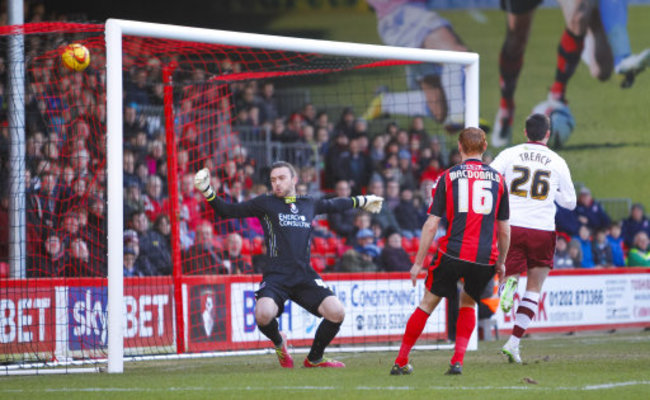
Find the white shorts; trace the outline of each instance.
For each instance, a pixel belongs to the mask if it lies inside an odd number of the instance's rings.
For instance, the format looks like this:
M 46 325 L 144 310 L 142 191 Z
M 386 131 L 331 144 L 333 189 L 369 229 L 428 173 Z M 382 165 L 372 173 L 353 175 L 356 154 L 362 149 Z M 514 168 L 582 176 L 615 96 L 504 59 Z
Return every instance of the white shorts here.
M 421 4 L 405 4 L 399 7 L 378 21 L 378 32 L 381 39 L 386 45 L 403 47 L 420 48 L 422 47 L 427 36 L 432 32 L 443 27 L 451 27 L 450 22 L 440 16 L 436 13 L 427 9 L 423 3 Z M 442 66 L 437 64 L 417 64 L 407 66 L 407 84 L 412 89 L 418 88 L 418 82 L 426 76 L 439 76 L 442 72 Z

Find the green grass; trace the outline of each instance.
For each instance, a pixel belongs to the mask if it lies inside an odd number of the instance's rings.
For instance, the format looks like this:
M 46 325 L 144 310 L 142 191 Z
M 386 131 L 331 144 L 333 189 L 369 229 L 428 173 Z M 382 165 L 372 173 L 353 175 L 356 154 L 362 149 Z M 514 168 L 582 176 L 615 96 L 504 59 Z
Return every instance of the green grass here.
M 388 376 L 395 353 L 372 353 L 340 354 L 335 356 L 347 363 L 347 368 L 338 370 L 316 370 L 300 368 L 285 371 L 278 366 L 274 355 L 140 363 L 127 363 L 123 375 L 99 374 L 0 378 L 0 399 L 142 399 L 226 399 L 230 398 L 271 399 L 305 398 L 314 399 L 377 399 L 468 398 L 495 399 L 504 400 L 526 398 L 564 399 L 569 398 L 592 399 L 646 399 L 650 389 L 650 333 L 634 331 L 614 334 L 579 334 L 575 336 L 525 338 L 522 349 L 525 365 L 508 364 L 499 353 L 501 342 L 481 343 L 478 352 L 467 352 L 464 375 L 451 377 L 443 375 L 452 351 L 415 351 L 411 357 L 416 372 L 410 376 Z M 296 360 L 302 360 L 303 354 L 297 354 Z M 526 378 L 538 383 L 526 383 Z
M 577 122 L 577 126 L 565 149 L 559 153 L 568 160 L 574 180 L 590 186 L 596 198 L 625 197 L 641 202 L 650 208 L 650 179 L 645 178 L 646 171 L 650 170 L 650 136 L 647 131 L 650 126 L 650 72 L 641 73 L 632 89 L 621 90 L 616 76 L 606 82 L 600 82 L 591 77 L 586 66 L 581 63 L 568 86 L 568 99 Z M 523 139 L 523 122 L 533 106 L 545 98 L 554 76 L 557 44 L 563 28 L 563 19 L 558 9 L 539 9 L 536 15 L 516 95 L 517 109 L 515 121 L 515 140 L 520 143 Z M 481 115 L 492 122 L 498 106 L 498 56 L 505 32 L 505 15 L 497 10 L 483 11 L 488 23 L 475 22 L 466 11 L 443 12 L 467 45 L 481 55 L 480 98 Z M 373 13 L 301 12 L 287 14 L 277 19 L 269 26 L 269 30 L 285 33 L 300 32 L 327 39 L 380 44 L 376 29 L 376 20 Z M 630 8 L 629 29 L 633 51 L 637 52 L 650 45 L 650 23 L 650 6 L 638 6 Z

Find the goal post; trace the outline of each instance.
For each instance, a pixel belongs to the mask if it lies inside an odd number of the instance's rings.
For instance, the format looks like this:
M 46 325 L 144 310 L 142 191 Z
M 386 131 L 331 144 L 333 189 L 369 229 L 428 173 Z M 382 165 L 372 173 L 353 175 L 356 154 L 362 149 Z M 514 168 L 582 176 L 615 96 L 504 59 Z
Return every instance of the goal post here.
M 7 90 L 25 100 L 24 114 L 12 106 L 0 115 L 0 186 L 12 189 L 0 193 L 0 244 L 0 374 L 59 373 L 89 371 L 124 372 L 124 360 L 151 360 L 269 353 L 267 340 L 255 325 L 255 297 L 268 259 L 262 219 L 218 219 L 193 185 L 194 172 L 209 167 L 218 196 L 236 203 L 267 193 L 268 167 L 277 159 L 293 163 L 299 175 L 298 193 L 319 197 L 332 195 L 337 181 L 352 181 L 348 155 L 362 148 L 371 171 L 353 190 L 370 190 L 373 182 L 399 183 L 410 192 L 419 218 L 425 218 L 433 181 L 453 159 L 451 152 L 460 127 L 478 125 L 478 54 L 292 38 L 109 19 L 106 24 L 47 22 L 0 27 L 0 46 L 9 54 L 24 53 L 24 60 L 8 74 Z M 340 352 L 395 351 L 407 321 L 425 290 L 422 279 L 413 288 L 406 271 L 417 251 L 419 220 L 389 247 L 401 250 L 401 269 L 389 262 L 360 268 L 356 232 L 339 230 L 326 216 L 317 216 L 312 226 L 310 263 L 345 306 L 346 319 L 329 349 Z M 297 354 L 310 347 L 319 319 L 288 300 L 278 323 Z M 449 349 L 454 324 L 445 299 L 428 320 L 416 349 Z M 356 229 L 374 229 L 374 244 L 362 255 L 376 259 L 398 227 L 355 209 L 339 219 Z M 83 70 L 69 70 L 62 61 L 61 52 L 73 42 L 87 47 L 91 63 Z M 422 84 L 428 76 L 444 88 L 445 119 L 436 114 Z M 306 218 L 299 210 L 289 209 L 291 218 Z M 18 32 L 24 37 L 23 45 L 9 39 Z M 25 132 L 24 139 L 10 140 L 18 129 Z M 435 244 L 428 251 L 426 263 L 435 255 Z M 477 348 L 476 336 L 468 348 Z
M 122 123 L 123 108 L 122 55 L 122 39 L 124 35 L 244 47 L 264 48 L 285 51 L 386 60 L 398 60 L 437 63 L 452 63 L 464 66 L 465 81 L 464 90 L 465 105 L 464 118 L 465 126 L 479 126 L 479 57 L 477 53 L 391 47 L 365 44 L 348 43 L 244 33 L 114 19 L 106 21 L 107 113 L 107 126 L 108 236 L 108 373 L 119 373 L 123 371 L 123 298 L 123 268 L 121 259 L 123 252 L 122 234 L 123 230 L 122 217 L 123 178 L 121 173 L 123 140 Z M 476 349 L 477 345 L 476 329 L 467 348 Z

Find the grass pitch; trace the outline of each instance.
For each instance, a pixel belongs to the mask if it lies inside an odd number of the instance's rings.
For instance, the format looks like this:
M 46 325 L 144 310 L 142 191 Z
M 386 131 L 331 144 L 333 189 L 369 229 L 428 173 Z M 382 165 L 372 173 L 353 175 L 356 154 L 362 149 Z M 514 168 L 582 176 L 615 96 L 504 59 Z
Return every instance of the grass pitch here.
M 95 374 L 59 376 L 0 377 L 0 399 L 142 399 L 283 399 L 298 398 L 321 399 L 377 399 L 468 398 L 495 399 L 503 400 L 527 398 L 562 399 L 572 398 L 589 399 L 647 399 L 650 388 L 650 333 L 636 330 L 624 333 L 578 334 L 574 336 L 548 336 L 525 339 L 522 348 L 523 365 L 508 364 L 499 352 L 502 342 L 480 343 L 478 351 L 467 353 L 463 376 L 444 376 L 451 354 L 451 350 L 429 351 L 414 351 L 411 360 L 416 372 L 410 376 L 390 376 L 389 371 L 396 353 L 376 353 L 330 354 L 347 363 L 347 368 L 337 370 L 297 368 L 285 371 L 279 367 L 274 355 L 140 363 L 127 363 L 123 375 Z M 304 357 L 303 353 L 294 355 L 297 365 Z

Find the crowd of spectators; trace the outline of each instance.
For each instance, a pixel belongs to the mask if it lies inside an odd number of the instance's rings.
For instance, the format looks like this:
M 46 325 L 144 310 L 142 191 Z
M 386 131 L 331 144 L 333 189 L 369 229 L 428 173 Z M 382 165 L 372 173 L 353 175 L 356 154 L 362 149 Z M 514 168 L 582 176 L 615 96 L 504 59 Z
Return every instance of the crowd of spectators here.
M 650 266 L 650 248 L 648 244 L 648 235 L 650 235 L 650 225 L 642 204 L 638 203 L 632 205 L 629 217 L 621 221 L 612 221 L 602 205 L 592 197 L 591 191 L 586 187 L 582 187 L 578 192 L 578 200 L 575 210 L 568 210 L 558 206 L 556 217 L 556 224 L 558 232 L 558 238 L 555 259 L 556 268 L 605 268 L 629 266 Z
M 266 193 L 266 169 L 249 155 L 248 141 L 268 139 L 302 155 L 294 159 L 300 175 L 299 194 L 317 196 L 343 196 L 371 194 L 386 197 L 381 213 L 371 215 L 359 209 L 326 216 L 314 223 L 313 263 L 321 272 L 386 271 L 408 271 L 416 251 L 421 227 L 426 218 L 433 183 L 446 168 L 461 161 L 458 151 L 445 149 L 445 138 L 426 131 L 424 117 L 413 117 L 407 125 L 390 120 L 380 129 L 372 128 L 349 107 L 333 111 L 309 102 L 285 113 L 279 105 L 284 101 L 273 80 L 234 81 L 225 92 L 210 89 L 205 70 L 184 71 L 178 76 L 174 144 L 168 147 L 162 114 L 163 92 L 161 59 L 139 60 L 125 56 L 124 150 L 123 155 L 124 197 L 124 276 L 170 275 L 172 271 L 171 215 L 176 211 L 183 274 L 235 274 L 260 273 L 266 262 L 261 223 L 255 218 L 215 221 L 214 215 L 192 184 L 194 171 L 206 166 L 214 172 L 212 184 L 227 201 L 240 202 Z M 44 58 L 32 57 L 28 70 L 26 99 L 26 196 L 28 275 L 38 277 L 65 276 L 106 276 L 106 144 L 105 73 L 102 54 L 93 54 L 93 65 L 83 73 L 66 73 L 54 57 Z M 628 219 L 614 224 L 586 187 L 580 190 L 576 211 L 557 209 L 558 242 L 555 268 L 583 268 L 620 266 L 629 265 L 650 265 L 650 225 L 641 204 L 633 205 Z M 0 125 L 0 187 L 9 188 L 9 133 L 6 122 Z M 65 43 L 64 35 L 34 35 L 27 38 L 30 53 Z M 177 207 L 170 204 L 168 150 L 174 147 L 179 191 Z M 9 192 L 5 189 L 0 196 L 0 225 L 8 226 Z M 8 229 L 0 237 L 0 261 L 8 260 Z M 219 68 L 223 71 L 242 71 L 242 65 L 224 58 Z M 44 10 L 40 6 L 32 12 L 31 21 L 42 21 Z M 6 82 L 4 61 L 0 58 L 0 82 Z M 238 137 L 237 131 L 252 133 L 255 137 Z

